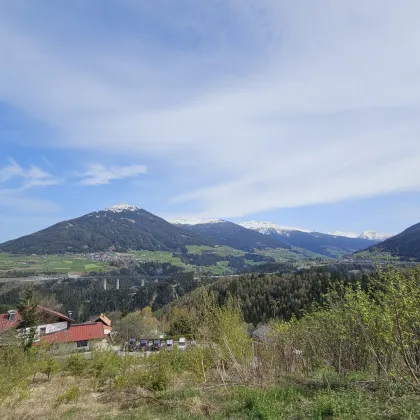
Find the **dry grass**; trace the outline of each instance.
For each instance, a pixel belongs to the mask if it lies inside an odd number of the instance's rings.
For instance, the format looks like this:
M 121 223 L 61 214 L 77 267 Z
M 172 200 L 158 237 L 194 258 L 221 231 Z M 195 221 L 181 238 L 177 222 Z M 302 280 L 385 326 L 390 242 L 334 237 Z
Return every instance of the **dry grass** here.
M 34 420 L 52 420 L 59 419 L 86 420 L 102 418 L 106 415 L 117 416 L 120 412 L 118 404 L 112 401 L 106 402 L 101 398 L 101 394 L 93 391 L 90 380 L 65 376 L 57 376 L 47 381 L 40 375 L 35 383 L 31 385 L 27 395 L 20 399 L 15 398 L 7 400 L 0 408 L 0 418 L 3 420 L 19 420 L 23 418 Z M 76 385 L 80 390 L 80 396 L 76 400 L 60 404 L 57 401 L 60 395 Z

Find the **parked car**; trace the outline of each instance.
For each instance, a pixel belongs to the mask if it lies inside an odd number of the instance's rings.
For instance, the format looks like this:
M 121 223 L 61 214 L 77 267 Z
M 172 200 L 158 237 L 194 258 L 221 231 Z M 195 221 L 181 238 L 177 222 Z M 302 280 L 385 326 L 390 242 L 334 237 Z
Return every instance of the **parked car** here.
M 154 340 L 153 343 L 153 350 L 155 351 L 159 351 L 160 349 L 160 340 Z
M 140 350 L 145 351 L 147 350 L 147 344 L 148 344 L 147 340 L 143 339 L 141 339 L 140 342 Z
M 129 339 L 128 346 L 128 351 L 131 352 L 135 351 L 136 347 L 136 340 L 134 339 Z
M 166 339 L 166 349 L 168 350 L 172 350 L 173 346 L 173 341 L 172 339 L 168 339 L 167 341 Z
M 178 348 L 183 351 L 186 349 L 186 339 L 184 338 L 179 338 L 178 343 Z

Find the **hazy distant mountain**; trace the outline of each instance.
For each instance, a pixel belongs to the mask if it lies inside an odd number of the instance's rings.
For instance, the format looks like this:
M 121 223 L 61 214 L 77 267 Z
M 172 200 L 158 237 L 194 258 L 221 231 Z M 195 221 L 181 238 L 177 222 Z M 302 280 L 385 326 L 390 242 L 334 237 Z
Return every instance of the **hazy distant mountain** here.
M 207 238 L 218 245 L 224 245 L 249 252 L 251 252 L 255 249 L 274 248 L 292 248 L 279 238 L 271 237 L 231 222 L 218 219 L 213 219 L 184 218 L 169 221 L 177 226 L 181 226 L 199 235 Z
M 352 253 L 356 251 L 362 250 L 367 248 L 378 242 L 377 240 L 371 240 L 366 237 L 351 237 L 340 235 L 335 235 L 316 232 L 312 232 L 306 229 L 282 226 L 269 222 L 258 222 L 254 221 L 241 223 L 242 226 L 286 243 L 287 244 L 295 247 L 302 248 L 315 253 L 330 257 L 339 256 Z
M 341 236 L 350 238 L 354 238 L 365 239 L 375 241 L 383 241 L 393 236 L 392 234 L 386 233 L 380 233 L 373 231 L 363 231 L 363 232 L 359 234 L 350 232 L 345 232 L 338 231 L 329 233 L 330 235 L 337 236 Z
M 392 254 L 393 256 L 397 256 L 405 260 L 410 260 L 412 259 L 420 261 L 420 223 L 412 226 L 405 230 L 401 233 L 390 238 L 381 243 L 369 248 L 368 251 L 373 252 L 384 252 Z
M 71 252 L 96 252 L 112 250 L 120 251 L 131 250 L 155 250 L 173 251 L 182 249 L 187 245 L 212 245 L 211 241 L 189 230 L 184 229 L 169 223 L 163 219 L 135 206 L 123 204 L 114 206 L 70 220 L 61 222 L 38 232 L 0 244 L 0 252 L 35 254 L 47 254 Z

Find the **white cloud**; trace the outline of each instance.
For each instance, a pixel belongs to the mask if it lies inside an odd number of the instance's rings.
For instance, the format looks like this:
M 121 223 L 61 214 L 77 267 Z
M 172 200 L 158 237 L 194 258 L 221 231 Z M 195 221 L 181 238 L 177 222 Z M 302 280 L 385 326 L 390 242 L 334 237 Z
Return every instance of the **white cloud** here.
M 147 172 L 147 167 L 143 165 L 114 166 L 107 167 L 101 164 L 91 164 L 86 171 L 79 176 L 84 178 L 79 182 L 83 185 L 92 185 L 109 184 L 113 180 L 119 180 L 127 178 L 133 178 L 138 176 Z
M 38 212 L 42 213 L 51 212 L 55 212 L 59 210 L 59 206 L 54 202 L 27 196 L 27 190 L 37 187 L 42 187 L 60 184 L 62 180 L 36 166 L 32 165 L 26 168 L 20 165 L 12 159 L 9 159 L 9 163 L 4 165 L 0 165 L 0 208 L 12 209 L 14 211 L 31 213 Z
M 9 163 L 0 167 L 0 184 L 5 184 L 14 179 L 19 179 L 19 185 L 13 189 L 17 191 L 40 186 L 45 186 L 56 185 L 62 182 L 62 180 L 34 165 L 27 168 L 20 166 L 17 162 L 12 159 L 9 159 Z
M 17 19 L 0 24 L 0 97 L 61 132 L 60 147 L 94 150 L 133 157 L 153 156 L 175 166 L 189 166 L 192 177 L 198 181 L 203 173 L 215 180 L 194 191 L 176 195 L 175 201 L 193 200 L 205 216 L 234 217 L 269 209 L 331 202 L 402 191 L 417 191 L 420 187 L 420 31 L 418 20 L 420 4 L 413 0 L 398 3 L 392 0 L 320 1 L 309 2 L 230 0 L 229 5 L 236 33 L 227 28 L 214 30 L 200 14 L 198 2 L 193 4 L 181 28 L 193 22 L 195 38 L 221 42 L 221 48 L 199 49 L 195 51 L 171 50 L 143 39 L 129 41 L 119 33 L 114 33 L 116 46 L 124 42 L 124 52 L 92 40 L 105 54 L 86 54 L 68 50 L 52 38 L 47 41 L 31 28 L 22 29 Z M 85 185 L 102 184 L 143 173 L 142 166 L 114 167 L 91 165 L 82 181 Z M 157 51 L 152 59 L 149 50 Z
M 14 161 L 10 160 L 9 164 L 1 166 L 0 167 L 0 183 L 3 183 L 7 181 L 16 177 L 22 176 L 22 172 L 23 172 L 22 168 Z

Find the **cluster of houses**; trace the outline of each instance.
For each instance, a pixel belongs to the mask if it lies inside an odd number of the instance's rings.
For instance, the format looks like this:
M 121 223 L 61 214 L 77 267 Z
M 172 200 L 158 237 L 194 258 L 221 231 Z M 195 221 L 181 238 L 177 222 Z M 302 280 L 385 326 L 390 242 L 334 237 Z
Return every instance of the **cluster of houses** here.
M 92 321 L 80 324 L 76 323 L 73 319 L 68 316 L 49 308 L 38 306 L 37 310 L 39 322 L 36 328 L 35 335 L 34 346 L 38 346 L 45 343 L 51 346 L 52 350 L 58 353 L 69 353 L 81 351 L 91 351 L 97 349 L 109 347 L 112 329 L 111 324 L 111 320 L 102 314 Z M 22 319 L 20 313 L 15 310 L 10 310 L 4 314 L 0 314 L 0 334 L 7 332 L 12 332 L 20 327 Z

